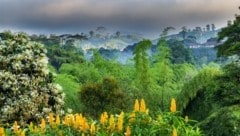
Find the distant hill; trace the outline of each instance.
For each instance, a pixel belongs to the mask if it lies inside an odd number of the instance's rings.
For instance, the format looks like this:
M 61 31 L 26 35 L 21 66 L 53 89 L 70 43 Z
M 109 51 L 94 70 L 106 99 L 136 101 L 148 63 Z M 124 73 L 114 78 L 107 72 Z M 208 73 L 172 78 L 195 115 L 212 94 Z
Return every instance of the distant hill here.
M 97 49 L 102 56 L 107 59 L 114 59 L 120 61 L 121 63 L 125 63 L 134 56 L 132 53 L 137 43 L 145 38 L 139 34 L 125 33 L 118 31 L 115 33 L 111 34 L 103 27 L 99 28 L 93 31 L 89 31 L 89 34 L 84 34 L 84 33 L 72 35 L 73 34 L 64 34 L 59 36 L 52 34 L 48 37 L 44 35 L 30 35 L 31 39 L 35 41 L 41 42 L 47 46 L 50 45 L 69 46 L 74 46 L 81 49 L 85 57 L 89 59 L 92 55 L 92 49 Z M 167 36 L 166 38 L 168 41 L 169 45 L 173 46 L 174 42 L 172 41 L 177 41 L 182 44 L 186 48 L 190 49 L 196 61 L 202 61 L 207 62 L 216 60 L 216 51 L 214 47 L 220 44 L 217 40 L 217 34 L 221 29 L 215 30 L 214 26 L 210 31 L 210 28 L 203 29 L 200 27 L 196 27 L 195 29 L 191 30 L 184 29 L 178 33 Z M 152 46 L 149 52 L 150 55 L 154 54 L 156 50 L 156 46 L 159 39 L 160 38 L 152 40 Z M 4 33 L 0 33 L 0 37 L 2 40 L 6 36 Z

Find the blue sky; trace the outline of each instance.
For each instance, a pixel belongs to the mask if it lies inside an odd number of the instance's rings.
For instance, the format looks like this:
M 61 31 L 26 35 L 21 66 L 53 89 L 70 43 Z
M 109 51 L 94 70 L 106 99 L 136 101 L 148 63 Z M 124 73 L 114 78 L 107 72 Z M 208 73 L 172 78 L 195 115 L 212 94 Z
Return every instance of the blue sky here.
M 240 0 L 0 0 L 0 30 L 5 30 L 7 29 L 17 31 L 25 31 L 29 33 L 55 33 L 59 34 L 64 33 L 76 33 L 87 32 L 94 29 L 99 26 L 104 26 L 111 31 L 123 31 L 140 33 L 146 35 L 159 35 L 163 28 L 170 26 L 180 29 L 183 25 L 193 29 L 196 26 L 203 26 L 214 23 L 218 28 L 226 25 L 227 20 L 231 20 L 234 19 L 234 14 L 239 13 L 238 8 L 240 5 Z

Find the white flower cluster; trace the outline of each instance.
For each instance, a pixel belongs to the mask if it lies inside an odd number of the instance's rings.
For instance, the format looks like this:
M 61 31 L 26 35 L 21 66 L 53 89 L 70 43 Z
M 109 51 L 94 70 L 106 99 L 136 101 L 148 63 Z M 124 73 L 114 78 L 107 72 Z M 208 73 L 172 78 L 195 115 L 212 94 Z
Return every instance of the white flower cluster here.
M 42 44 L 37 43 L 29 41 L 28 37 L 22 34 L 17 34 L 8 39 L 0 41 L 0 116 L 0 124 L 16 120 L 21 120 L 23 124 L 28 121 L 34 119 L 34 120 L 39 119 L 46 115 L 50 112 L 56 112 L 61 115 L 64 102 L 64 95 L 61 86 L 53 83 L 49 75 L 50 74 L 47 66 L 48 60 L 45 54 L 46 50 Z

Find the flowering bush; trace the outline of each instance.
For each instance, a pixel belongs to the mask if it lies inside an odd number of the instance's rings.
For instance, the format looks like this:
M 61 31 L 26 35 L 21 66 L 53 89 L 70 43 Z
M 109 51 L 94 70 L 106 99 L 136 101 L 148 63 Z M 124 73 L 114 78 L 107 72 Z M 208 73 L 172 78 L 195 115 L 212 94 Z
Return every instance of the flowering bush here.
M 62 107 L 64 103 L 63 98 L 63 94 L 59 85 L 52 83 L 52 76 L 49 72 L 47 66 L 48 60 L 46 56 L 46 50 L 42 44 L 37 43 L 30 41 L 26 35 L 22 34 L 9 34 L 8 38 L 0 42 L 0 124 L 11 122 L 15 120 L 19 120 L 19 123 L 23 125 L 24 123 L 38 120 L 42 118 L 46 115 L 51 112 L 55 112 L 61 114 Z
M 176 106 L 174 99 L 171 105 L 171 112 L 167 112 L 160 114 L 157 118 L 153 118 L 149 115 L 149 111 L 146 107 L 143 99 L 140 102 L 136 99 L 133 112 L 127 113 L 122 112 L 118 115 L 110 115 L 106 112 L 102 113 L 99 120 L 94 120 L 85 117 L 81 114 L 68 114 L 60 119 L 59 115 L 55 115 L 51 112 L 48 116 L 47 119 L 43 119 L 37 124 L 30 123 L 27 128 L 22 128 L 15 122 L 12 127 L 12 129 L 5 129 L 2 127 L 0 127 L 0 136 L 5 136 L 11 135 L 22 136 L 29 135 L 34 136 L 45 135 L 72 136 L 76 135 L 103 136 L 136 136 L 134 135 L 143 136 L 157 136 L 161 135 L 168 136 L 200 136 L 201 134 L 199 129 L 194 127 L 189 124 L 189 122 L 192 123 L 188 118 L 183 118 L 177 115 Z

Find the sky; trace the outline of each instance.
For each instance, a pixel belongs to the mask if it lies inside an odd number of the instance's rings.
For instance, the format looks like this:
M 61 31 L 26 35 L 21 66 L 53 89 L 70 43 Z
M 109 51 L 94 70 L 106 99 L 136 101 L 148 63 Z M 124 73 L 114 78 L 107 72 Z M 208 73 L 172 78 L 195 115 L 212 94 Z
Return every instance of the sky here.
M 197 26 L 205 27 L 208 24 L 214 23 L 217 28 L 226 26 L 228 20 L 233 20 L 235 14 L 239 13 L 238 6 L 240 6 L 240 0 L 0 0 L 0 31 L 6 30 L 17 31 L 23 31 L 28 33 L 45 34 L 55 33 L 57 34 L 70 33 L 74 34 L 83 32 L 87 33 L 91 30 L 95 30 L 99 26 L 105 26 L 109 31 L 113 32 L 117 31 L 139 33 L 148 36 L 159 35 L 164 28 L 170 26 L 174 27 L 179 31 L 183 25 L 189 28 L 193 28 Z

